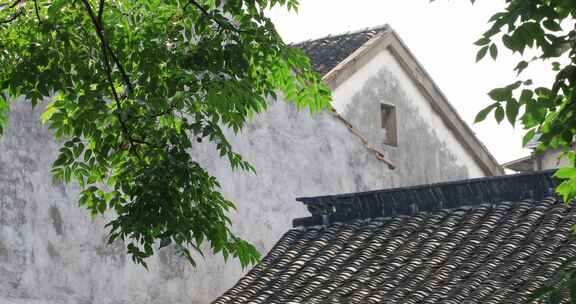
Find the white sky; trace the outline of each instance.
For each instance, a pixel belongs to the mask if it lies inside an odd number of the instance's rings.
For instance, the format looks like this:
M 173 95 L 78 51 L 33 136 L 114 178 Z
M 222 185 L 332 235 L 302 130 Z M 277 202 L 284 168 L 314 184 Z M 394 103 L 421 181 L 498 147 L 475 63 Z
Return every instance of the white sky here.
M 519 60 L 517 56 L 499 48 L 499 59 L 495 62 L 490 58 L 475 64 L 475 58 L 478 47 L 473 44 L 489 26 L 486 21 L 503 7 L 504 1 L 487 0 L 479 1 L 473 6 L 468 0 L 438 0 L 431 3 L 427 0 L 302 0 L 298 14 L 288 13 L 283 9 L 276 9 L 268 13 L 286 42 L 296 42 L 388 23 L 395 29 L 463 118 L 472 128 L 480 139 L 501 163 L 528 155 L 529 151 L 521 148 L 521 125 L 514 129 L 505 121 L 499 126 L 491 115 L 482 123 L 472 124 L 477 112 L 489 104 L 491 99 L 485 94 L 493 88 L 504 86 L 516 81 L 516 75 L 513 69 Z M 554 75 L 546 65 L 528 68 L 522 79 L 533 78 L 536 84 L 548 84 Z

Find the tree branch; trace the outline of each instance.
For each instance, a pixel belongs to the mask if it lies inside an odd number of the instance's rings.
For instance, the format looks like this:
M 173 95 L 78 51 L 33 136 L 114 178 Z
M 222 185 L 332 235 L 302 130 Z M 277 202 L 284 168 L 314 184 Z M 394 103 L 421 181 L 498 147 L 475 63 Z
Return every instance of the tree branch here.
M 7 6 L 8 9 L 11 9 L 15 7 L 23 1 L 21 0 L 17 0 L 15 1 L 9 5 L 7 4 L 0 4 L 0 10 L 3 6 Z
M 40 19 L 39 8 L 37 0 L 34 0 L 35 13 L 39 23 L 41 24 L 42 22 L 41 17 Z
M 247 33 L 247 31 L 243 31 L 228 24 L 224 23 L 213 15 L 204 7 L 196 1 L 194 0 L 189 0 L 187 4 L 183 8 L 186 9 L 187 5 L 190 4 L 196 7 L 199 11 L 217 24 L 221 28 L 223 28 L 231 30 L 238 33 Z
M 127 74 L 123 66 L 120 62 L 118 58 L 108 43 L 105 37 L 102 19 L 104 8 L 105 2 L 104 0 L 100 0 L 98 16 L 96 17 L 92 8 L 88 2 L 84 0 L 81 0 L 86 8 L 94 26 L 103 46 L 106 48 L 106 54 L 111 57 L 114 63 L 121 75 L 122 79 L 124 83 L 127 86 L 129 94 L 133 92 L 133 88 L 130 79 Z
M 108 53 L 111 57 L 118 69 L 122 77 L 123 81 L 127 87 L 129 93 L 132 94 L 133 88 L 130 80 L 123 66 L 120 62 L 118 58 L 109 45 L 106 41 L 105 44 L 108 50 Z M 104 32 L 103 24 L 102 20 L 104 11 L 105 4 L 105 0 L 100 0 L 99 2 L 98 15 L 97 19 L 100 26 L 100 31 Z
M 175 110 L 176 108 L 176 106 L 172 105 L 174 106 L 169 107 L 167 110 L 151 115 L 152 118 L 154 118 L 158 117 L 163 116 Z
M 107 45 L 104 35 L 102 27 L 95 15 L 90 4 L 87 0 L 81 0 L 88 14 L 91 19 L 101 43 L 102 55 L 107 79 L 114 99 L 116 104 L 117 109 L 116 114 L 118 119 L 121 126 L 122 131 L 130 142 L 131 148 L 134 146 L 134 140 L 131 135 L 126 124 L 121 115 L 122 110 L 121 101 L 114 85 L 112 74 L 112 69 L 110 64 L 108 52 L 110 49 Z M 141 159 L 137 151 L 133 150 L 138 158 Z
M 101 25 L 102 23 L 102 18 L 104 10 L 105 0 L 100 0 L 99 5 L 98 16 L 98 20 Z
M 6 19 L 2 20 L 0 20 L 0 24 L 6 24 L 11 22 L 15 20 L 19 17 L 24 14 L 24 10 L 20 9 L 17 13 L 14 14 L 10 17 Z
M 112 59 L 117 67 L 123 79 L 123 81 L 127 87 L 129 93 L 132 94 L 133 92 L 133 88 L 129 78 L 123 66 L 116 55 L 112 50 L 108 44 L 106 44 L 106 46 Z

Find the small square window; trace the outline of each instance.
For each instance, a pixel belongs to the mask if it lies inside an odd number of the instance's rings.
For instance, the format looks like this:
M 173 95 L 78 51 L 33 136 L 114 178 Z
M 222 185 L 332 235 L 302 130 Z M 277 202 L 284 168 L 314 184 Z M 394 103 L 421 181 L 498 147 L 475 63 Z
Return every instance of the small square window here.
M 381 127 L 384 132 L 384 137 L 383 144 L 391 146 L 397 146 L 398 142 L 397 133 L 397 115 L 395 106 L 388 104 L 381 103 Z

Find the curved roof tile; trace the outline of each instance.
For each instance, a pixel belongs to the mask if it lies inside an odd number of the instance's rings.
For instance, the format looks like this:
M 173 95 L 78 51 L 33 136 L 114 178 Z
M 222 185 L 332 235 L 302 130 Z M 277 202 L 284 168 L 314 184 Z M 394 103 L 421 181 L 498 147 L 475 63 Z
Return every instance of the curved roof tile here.
M 352 219 L 345 222 L 289 230 L 261 262 L 234 286 L 214 303 L 218 304 L 239 303 L 453 303 L 522 303 L 537 289 L 557 278 L 562 264 L 576 255 L 576 239 L 571 233 L 572 226 L 576 224 L 576 208 L 564 204 L 557 197 L 529 198 L 501 202 L 462 204 L 453 208 L 384 217 Z M 504 179 L 511 185 L 526 174 Z M 535 174 L 535 178 L 548 178 L 550 172 L 541 175 Z M 407 191 L 416 191 L 409 188 L 403 188 Z

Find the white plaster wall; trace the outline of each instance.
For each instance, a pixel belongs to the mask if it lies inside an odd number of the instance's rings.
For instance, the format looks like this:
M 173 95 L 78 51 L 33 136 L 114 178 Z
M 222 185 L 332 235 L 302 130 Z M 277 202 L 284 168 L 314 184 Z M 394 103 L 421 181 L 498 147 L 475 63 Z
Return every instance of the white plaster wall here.
M 195 145 L 193 153 L 220 181 L 224 195 L 236 203 L 239 211 L 232 214 L 234 231 L 254 244 L 263 253 L 267 252 L 281 235 L 290 228 L 292 219 L 309 215 L 304 207 L 293 200 L 297 197 L 350 192 L 456 179 L 483 174 L 465 152 L 391 57 L 385 52 L 335 91 L 335 104 L 357 122 L 361 130 L 373 141 L 378 141 L 381 136 L 378 113 L 369 109 L 380 94 L 386 94 L 407 115 L 412 115 L 407 122 L 398 121 L 408 131 L 400 134 L 401 145 L 396 149 L 388 149 L 386 153 L 400 168 L 392 172 L 360 143 L 342 123 L 326 112 L 312 117 L 305 111 L 299 112 L 292 106 L 282 102 L 272 103 L 267 112 L 257 117 L 241 135 L 230 137 L 234 147 L 257 168 L 257 175 L 231 171 L 227 162 L 215 156 L 213 144 L 205 143 Z M 225 264 L 222 257 L 209 254 L 204 258 L 198 257 L 199 267 L 193 268 L 169 248 L 162 249 L 149 260 L 149 270 L 133 264 L 121 243 L 105 245 L 104 218 L 90 219 L 86 211 L 77 206 L 77 191 L 76 187 L 51 183 L 50 167 L 58 148 L 49 131 L 37 122 L 42 109 L 31 110 L 26 103 L 17 103 L 14 107 L 7 133 L 0 138 L 0 304 L 104 304 L 209 303 L 233 285 L 244 273 L 236 260 Z M 351 109 L 349 101 L 353 99 L 357 109 Z
M 430 130 L 434 132 L 435 136 L 443 141 L 448 146 L 455 156 L 457 164 L 464 166 L 468 169 L 469 177 L 480 177 L 486 175 L 478 163 L 459 141 L 454 134 L 446 125 L 442 119 L 432 107 L 429 100 L 424 95 L 389 49 L 385 49 L 374 56 L 369 62 L 358 69 L 353 75 L 340 85 L 333 91 L 334 101 L 333 105 L 339 112 L 344 113 L 349 112 L 350 104 L 356 94 L 362 90 L 368 79 L 376 77 L 381 70 L 385 68 L 392 73 L 398 81 L 398 84 L 407 95 L 412 107 L 415 107 L 422 120 L 426 122 Z M 399 146 L 410 144 L 410 141 L 415 140 L 410 136 L 399 136 Z M 398 128 L 402 128 L 406 122 L 414 117 L 398 116 Z M 381 102 L 388 103 L 394 103 L 394 100 L 381 100 Z M 384 146 L 383 149 L 394 149 Z
M 160 250 L 149 262 L 148 271 L 132 262 L 121 243 L 106 245 L 104 228 L 106 218 L 91 220 L 87 211 L 77 206 L 77 187 L 51 183 L 50 167 L 58 148 L 49 131 L 38 123 L 41 108 L 33 110 L 25 103 L 17 103 L 14 107 L 6 134 L 0 138 L 0 279 L 0 303 L 34 304 L 39 303 L 92 304 L 209 303 L 233 285 L 244 273 L 236 260 L 225 264 L 222 257 L 209 254 L 204 258 L 196 256 L 200 266 L 194 269 L 169 248 Z M 364 149 L 342 124 L 325 113 L 313 117 L 305 111 L 299 112 L 292 106 L 278 101 L 272 104 L 266 113 L 257 117 L 240 137 L 231 135 L 233 146 L 258 169 L 257 175 L 230 171 L 227 161 L 216 157 L 214 146 L 208 143 L 197 144 L 192 153 L 221 181 L 223 194 L 236 203 L 239 211 L 231 214 L 236 232 L 254 244 L 262 253 L 266 253 L 290 226 L 294 218 L 308 216 L 305 208 L 293 199 L 299 196 L 358 191 L 362 189 L 387 187 L 384 166 Z

